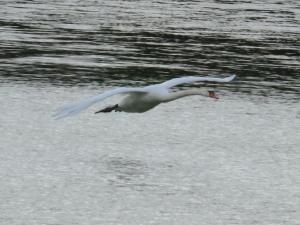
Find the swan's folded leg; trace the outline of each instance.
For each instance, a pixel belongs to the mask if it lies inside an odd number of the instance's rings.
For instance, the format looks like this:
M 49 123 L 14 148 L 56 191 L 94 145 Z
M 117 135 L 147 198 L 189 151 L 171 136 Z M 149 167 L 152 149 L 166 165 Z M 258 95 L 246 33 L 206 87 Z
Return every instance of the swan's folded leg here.
M 105 113 L 110 112 L 117 109 L 118 108 L 118 104 L 115 104 L 117 105 L 107 107 L 103 109 L 96 112 L 94 113 L 96 114 L 101 112 Z
M 219 96 L 217 95 L 216 94 L 214 91 L 208 91 L 209 95 L 208 93 L 208 96 L 215 99 L 219 99 Z

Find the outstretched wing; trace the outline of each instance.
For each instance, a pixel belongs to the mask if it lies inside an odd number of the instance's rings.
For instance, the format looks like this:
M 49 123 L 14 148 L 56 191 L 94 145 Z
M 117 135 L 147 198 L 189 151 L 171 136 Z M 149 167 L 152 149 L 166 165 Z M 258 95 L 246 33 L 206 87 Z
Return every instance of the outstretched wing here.
M 60 119 L 69 116 L 75 115 L 91 106 L 92 105 L 105 99 L 111 96 L 119 94 L 140 93 L 148 93 L 146 92 L 148 91 L 143 88 L 132 88 L 120 87 L 122 88 L 117 88 L 92 97 L 88 98 L 76 103 L 71 104 L 61 107 L 57 109 L 55 114 L 54 115 L 55 119 Z
M 234 75 L 224 78 L 205 77 L 200 77 L 190 76 L 178 78 L 175 78 L 165 82 L 161 83 L 160 85 L 166 88 L 170 88 L 175 86 L 178 85 L 186 83 L 199 82 L 203 81 L 206 82 L 229 82 L 233 80 L 234 79 L 236 75 Z

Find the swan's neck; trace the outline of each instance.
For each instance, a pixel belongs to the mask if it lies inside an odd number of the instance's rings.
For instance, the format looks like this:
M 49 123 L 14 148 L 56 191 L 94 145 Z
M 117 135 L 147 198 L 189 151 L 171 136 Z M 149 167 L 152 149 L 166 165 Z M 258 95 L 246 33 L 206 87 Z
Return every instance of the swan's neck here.
M 169 93 L 167 96 L 165 96 L 164 102 L 168 102 L 184 97 L 194 95 L 199 95 L 206 96 L 207 98 L 207 94 L 204 94 L 204 93 L 200 91 L 195 89 L 190 89 L 192 90 L 186 90 L 182 91 L 174 92 Z

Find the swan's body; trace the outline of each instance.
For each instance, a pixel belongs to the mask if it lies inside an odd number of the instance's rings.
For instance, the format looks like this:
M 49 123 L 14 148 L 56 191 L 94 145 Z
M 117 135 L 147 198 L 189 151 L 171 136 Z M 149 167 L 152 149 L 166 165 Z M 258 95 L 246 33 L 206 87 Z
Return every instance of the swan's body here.
M 224 78 L 200 77 L 185 77 L 172 79 L 168 81 L 162 83 L 139 88 L 127 88 L 125 87 L 117 88 L 89 98 L 77 103 L 66 106 L 58 109 L 55 115 L 56 119 L 58 119 L 76 114 L 96 103 L 101 101 L 111 96 L 119 94 L 128 94 L 119 104 L 105 108 L 105 109 L 98 111 L 99 112 L 121 111 L 131 113 L 140 113 L 145 112 L 153 108 L 161 103 L 165 103 L 184 97 L 194 95 L 205 95 L 197 89 L 179 91 L 175 92 L 169 91 L 173 87 L 184 83 L 201 82 L 199 81 L 218 82 L 229 82 L 235 78 L 235 75 Z M 212 91 L 208 97 L 216 97 Z

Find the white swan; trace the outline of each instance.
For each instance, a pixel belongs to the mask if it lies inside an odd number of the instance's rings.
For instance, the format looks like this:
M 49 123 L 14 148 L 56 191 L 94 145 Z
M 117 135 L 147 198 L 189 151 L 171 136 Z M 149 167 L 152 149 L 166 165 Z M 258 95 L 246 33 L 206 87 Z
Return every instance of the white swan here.
M 166 103 L 186 96 L 195 95 L 205 95 L 198 90 L 192 89 L 175 92 L 169 91 L 173 87 L 184 83 L 201 82 L 199 81 L 218 82 L 228 82 L 232 81 L 236 77 L 233 75 L 225 78 L 201 77 L 197 77 L 191 76 L 172 79 L 168 81 L 162 83 L 139 88 L 129 88 L 123 87 L 117 88 L 95 96 L 88 98 L 77 103 L 72 104 L 62 107 L 58 109 L 54 116 L 56 119 L 60 119 L 69 116 L 77 114 L 83 110 L 86 109 L 92 105 L 105 99 L 111 96 L 119 94 L 127 94 L 127 96 L 118 104 L 105 108 L 95 113 L 103 112 L 120 111 L 134 113 L 141 113 L 149 110 L 153 108 L 161 103 Z M 214 98 L 218 98 L 213 91 L 209 91 L 205 96 Z

